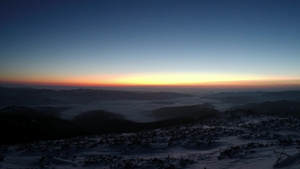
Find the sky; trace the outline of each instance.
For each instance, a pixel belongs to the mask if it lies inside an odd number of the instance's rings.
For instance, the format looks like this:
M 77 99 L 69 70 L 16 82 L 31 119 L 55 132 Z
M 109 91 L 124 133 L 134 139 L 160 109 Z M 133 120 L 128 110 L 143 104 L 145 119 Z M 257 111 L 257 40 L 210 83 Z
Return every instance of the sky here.
M 279 1 L 275 0 L 198 0 L 194 1 L 190 0 L 118 0 L 71 0 L 0 0 L 0 83 L 17 84 L 60 85 L 81 86 L 166 86 L 221 87 L 259 87 L 300 86 L 300 1 L 286 0 Z

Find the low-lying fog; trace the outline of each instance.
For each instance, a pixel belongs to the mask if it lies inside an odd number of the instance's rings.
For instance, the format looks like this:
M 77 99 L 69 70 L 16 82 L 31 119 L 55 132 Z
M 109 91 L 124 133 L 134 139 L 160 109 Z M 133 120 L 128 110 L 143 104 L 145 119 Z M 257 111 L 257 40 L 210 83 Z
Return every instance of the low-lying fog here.
M 203 98 L 199 96 L 195 96 L 193 97 L 184 97 L 166 100 L 144 101 L 146 100 L 128 100 L 106 101 L 96 101 L 92 103 L 83 105 L 73 105 L 74 107 L 62 112 L 61 117 L 67 119 L 71 119 L 75 116 L 81 113 L 92 110 L 103 110 L 124 115 L 127 119 L 140 122 L 146 122 L 155 121 L 155 118 L 150 116 L 149 115 L 152 111 L 159 108 L 168 107 L 184 106 L 191 105 L 195 105 L 199 104 L 208 103 L 212 104 L 218 111 L 223 111 L 232 106 L 232 104 L 224 103 L 220 101 L 216 100 L 209 99 Z

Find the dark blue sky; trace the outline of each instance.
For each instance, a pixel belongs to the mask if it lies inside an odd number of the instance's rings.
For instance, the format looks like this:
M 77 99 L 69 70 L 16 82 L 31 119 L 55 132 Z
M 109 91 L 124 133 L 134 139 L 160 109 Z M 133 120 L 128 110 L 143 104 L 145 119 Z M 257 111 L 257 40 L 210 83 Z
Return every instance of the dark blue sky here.
M 79 81 L 84 81 L 88 83 L 128 83 L 132 81 L 145 81 L 141 76 L 150 78 L 155 84 L 165 76 L 171 76 L 176 79 L 181 78 L 183 83 L 191 83 L 219 81 L 262 80 L 300 80 L 300 74 L 300 19 L 300 1 L 255 1 L 225 0 L 189 1 L 161 0 L 122 1 L 60 0 L 1 0 L 0 5 L 0 82 L 46 82 L 69 83 Z M 169 82 L 176 83 L 182 82 L 170 78 Z M 192 80 L 185 80 L 186 75 Z

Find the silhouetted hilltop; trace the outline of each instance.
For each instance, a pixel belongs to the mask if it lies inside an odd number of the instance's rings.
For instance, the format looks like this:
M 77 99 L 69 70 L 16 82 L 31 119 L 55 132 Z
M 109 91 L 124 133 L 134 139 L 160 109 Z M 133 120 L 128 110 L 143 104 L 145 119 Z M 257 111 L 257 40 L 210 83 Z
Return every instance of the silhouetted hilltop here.
M 283 91 L 279 92 L 225 92 L 213 94 L 209 96 L 207 96 L 207 98 L 220 100 L 224 102 L 231 103 L 245 104 L 250 103 L 259 103 L 269 101 L 278 101 L 282 100 L 295 101 L 300 101 L 300 91 Z
M 192 118 L 197 119 L 209 116 L 211 116 L 215 115 L 219 113 L 219 111 L 215 110 L 211 104 L 203 104 L 199 105 L 184 106 L 176 107 L 166 107 L 162 108 L 152 111 L 152 114 L 150 114 L 158 119 L 168 119 L 175 118 L 188 117 Z
M 46 105 L 57 104 L 84 104 L 99 100 L 163 100 L 181 97 L 189 97 L 193 95 L 175 93 L 167 92 L 133 92 L 125 91 L 103 90 L 82 89 L 68 90 L 57 90 L 41 89 L 19 88 L 4 88 L 0 87 L 0 106 L 7 106 L 11 105 L 28 106 Z

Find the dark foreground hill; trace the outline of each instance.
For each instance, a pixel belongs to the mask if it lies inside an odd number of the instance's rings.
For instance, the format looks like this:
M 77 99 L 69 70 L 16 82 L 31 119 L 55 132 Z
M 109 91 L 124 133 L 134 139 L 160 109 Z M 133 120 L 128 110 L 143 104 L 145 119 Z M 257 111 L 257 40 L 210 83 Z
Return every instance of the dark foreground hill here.
M 58 139 L 64 137 L 68 137 L 78 135 L 80 132 L 80 128 L 71 122 L 67 120 L 60 119 L 58 113 L 53 113 L 54 108 L 34 108 L 24 107 L 10 106 L 0 110 L 0 129 L 1 135 L 0 144 L 8 144 L 24 142 L 37 140 L 44 139 Z

